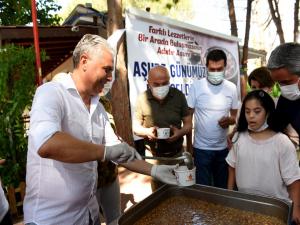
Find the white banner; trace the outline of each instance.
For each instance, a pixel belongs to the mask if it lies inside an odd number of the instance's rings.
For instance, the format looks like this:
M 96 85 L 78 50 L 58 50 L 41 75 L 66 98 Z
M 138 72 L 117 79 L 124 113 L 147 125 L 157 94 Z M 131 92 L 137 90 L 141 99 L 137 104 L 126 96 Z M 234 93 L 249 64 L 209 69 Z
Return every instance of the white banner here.
M 180 90 L 187 96 L 189 88 L 194 79 L 200 79 L 206 76 L 206 69 L 205 62 L 207 52 L 215 48 L 220 48 L 227 54 L 227 64 L 225 77 L 237 85 L 237 90 L 240 90 L 238 54 L 238 39 L 234 37 L 224 35 L 174 20 L 170 19 L 166 17 L 137 10 L 129 9 L 126 13 L 126 30 L 127 48 L 128 64 L 129 94 L 132 113 L 133 113 L 137 97 L 141 93 L 147 89 L 147 76 L 149 69 L 159 64 L 166 66 L 170 74 L 170 86 L 175 87 Z

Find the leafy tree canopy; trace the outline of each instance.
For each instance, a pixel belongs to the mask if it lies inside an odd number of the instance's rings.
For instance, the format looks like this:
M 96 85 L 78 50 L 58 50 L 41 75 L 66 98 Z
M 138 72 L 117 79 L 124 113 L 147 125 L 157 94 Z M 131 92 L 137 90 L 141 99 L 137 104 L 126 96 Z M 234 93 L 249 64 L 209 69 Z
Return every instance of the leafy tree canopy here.
M 151 11 L 149 12 L 156 13 L 170 17 L 176 19 L 182 20 L 191 14 L 191 1 L 175 0 L 125 0 L 126 7 L 134 7 L 142 9 L 147 9 Z
M 151 13 L 155 13 L 167 16 L 176 19 L 180 20 L 185 21 L 187 17 L 191 19 L 191 1 L 181 0 L 123 0 L 123 5 L 122 3 L 123 8 L 135 7 L 144 10 L 149 7 Z M 76 6 L 78 4 L 84 4 L 88 1 L 84 0 L 74 0 L 64 9 L 63 10 L 62 16 L 65 20 L 69 14 Z M 92 3 L 93 8 L 99 10 L 97 11 L 106 12 L 107 10 L 107 1 L 103 0 L 90 0 L 87 2 Z
M 31 0 L 0 0 L 0 25 L 25 25 L 32 22 L 31 9 Z M 59 11 L 62 8 L 53 0 L 36 0 L 37 13 L 38 25 L 58 25 L 61 19 L 55 12 Z

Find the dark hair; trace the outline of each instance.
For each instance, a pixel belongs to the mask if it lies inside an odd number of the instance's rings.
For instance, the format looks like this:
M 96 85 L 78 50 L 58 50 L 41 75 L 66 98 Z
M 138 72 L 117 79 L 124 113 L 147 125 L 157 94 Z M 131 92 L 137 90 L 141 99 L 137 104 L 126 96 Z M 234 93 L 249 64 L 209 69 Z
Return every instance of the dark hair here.
M 270 71 L 266 68 L 268 67 L 259 67 L 251 72 L 248 78 L 248 83 L 251 87 L 251 82 L 252 80 L 256 81 L 260 84 L 260 88 L 268 87 L 271 88 L 273 87 L 275 83 L 272 79 L 270 73 Z
M 247 101 L 254 99 L 258 100 L 268 116 L 268 118 L 267 122 L 269 126 L 269 128 L 275 131 L 272 127 L 271 127 L 269 122 L 272 117 L 275 110 L 275 104 L 273 100 L 269 94 L 262 90 L 255 90 L 250 92 L 249 92 L 244 99 L 243 102 L 241 109 L 240 114 L 237 125 L 237 131 L 240 132 L 246 131 L 248 128 L 248 123 L 246 119 L 245 112 L 245 105 Z
M 292 74 L 294 74 L 300 76 L 300 44 L 298 43 L 285 43 L 278 46 L 272 51 L 268 61 L 268 66 L 267 64 L 268 69 L 272 70 L 275 69 L 285 68 Z
M 227 59 L 226 54 L 223 50 L 219 49 L 213 49 L 215 50 L 211 50 L 207 55 L 206 60 L 206 66 L 208 66 L 209 59 L 211 61 L 215 61 L 215 62 L 217 61 L 224 60 L 224 64 L 226 67 L 227 63 Z

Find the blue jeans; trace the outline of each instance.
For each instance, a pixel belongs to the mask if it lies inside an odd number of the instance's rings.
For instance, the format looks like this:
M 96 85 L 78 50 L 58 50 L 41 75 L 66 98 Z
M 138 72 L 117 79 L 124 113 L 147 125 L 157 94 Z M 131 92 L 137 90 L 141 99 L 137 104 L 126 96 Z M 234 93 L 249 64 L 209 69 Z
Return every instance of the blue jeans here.
M 218 187 L 221 188 L 227 189 L 228 170 L 228 166 L 225 160 L 225 159 L 228 154 L 228 149 L 220 150 L 217 151 L 213 150 L 205 150 L 194 148 L 194 160 L 196 168 L 196 183 L 199 184 Z

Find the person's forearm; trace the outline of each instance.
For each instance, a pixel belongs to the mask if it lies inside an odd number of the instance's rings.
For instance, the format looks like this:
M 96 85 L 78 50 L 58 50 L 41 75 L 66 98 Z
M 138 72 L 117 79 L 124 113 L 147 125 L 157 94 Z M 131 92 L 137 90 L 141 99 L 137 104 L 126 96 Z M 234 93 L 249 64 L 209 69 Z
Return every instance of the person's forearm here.
M 85 141 L 80 140 L 66 133 L 62 132 L 57 132 L 48 140 L 42 145 L 38 151 L 38 153 L 41 157 L 69 163 L 80 163 L 92 161 L 97 160 L 102 160 L 104 156 L 104 145 L 99 145 L 95 144 Z
M 190 114 L 188 115 L 187 116 L 183 118 L 183 125 L 181 129 L 179 129 L 179 133 L 181 137 L 182 136 L 189 134 L 192 130 L 192 125 L 193 127 L 192 120 L 192 115 Z
M 229 166 L 228 167 L 228 173 L 229 171 L 228 178 L 227 187 L 229 190 L 233 190 L 235 186 L 235 169 Z
M 135 123 L 133 127 L 133 131 L 135 135 L 142 137 L 147 137 L 147 128 L 146 128 L 141 125 L 137 123 Z
M 289 196 L 292 201 L 293 201 L 293 205 L 294 207 L 298 207 L 300 210 L 300 180 L 298 180 L 289 185 L 287 189 L 288 189 Z
M 234 140 L 232 140 L 237 131 L 237 126 L 234 126 L 232 130 L 228 135 L 227 137 L 229 142 L 230 140 L 230 142 L 232 146 L 232 141 Z M 235 139 L 234 141 L 236 141 Z
M 140 173 L 142 174 L 151 176 L 151 169 L 153 165 L 143 160 L 135 160 L 133 161 L 128 163 L 124 163 L 120 164 L 122 166 L 134 172 Z
M 234 125 L 236 122 L 236 117 L 234 116 L 230 116 L 229 119 L 229 125 Z
M 228 125 L 232 125 L 236 123 L 237 113 L 238 110 L 236 109 L 231 109 L 230 112 L 230 118 L 229 116 L 230 120 L 230 124 Z
M 182 128 L 180 129 L 179 129 L 178 133 L 179 131 L 179 136 L 181 137 L 185 135 L 186 135 L 192 131 L 192 125 L 188 124 L 184 124 Z
M 187 151 L 191 153 L 193 156 L 193 152 L 192 137 L 192 131 L 190 131 L 190 132 L 186 134 L 186 143 Z

